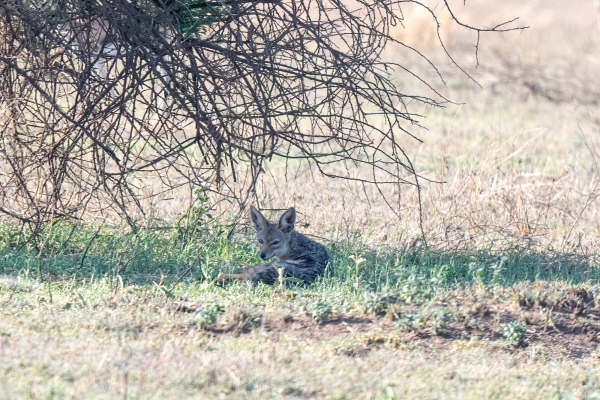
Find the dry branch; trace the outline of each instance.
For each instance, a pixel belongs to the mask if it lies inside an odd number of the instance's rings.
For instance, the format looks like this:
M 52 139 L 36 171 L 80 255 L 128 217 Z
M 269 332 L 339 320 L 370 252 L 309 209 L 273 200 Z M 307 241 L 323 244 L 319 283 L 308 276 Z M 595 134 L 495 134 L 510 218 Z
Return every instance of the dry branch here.
M 427 7 L 417 1 L 385 0 L 231 1 L 221 2 L 78 0 L 11 0 L 0 3 L 0 213 L 38 227 L 53 218 L 80 218 L 86 213 L 116 212 L 135 229 L 137 217 L 145 216 L 144 199 L 157 194 L 152 184 L 159 184 L 162 192 L 184 186 L 202 186 L 244 206 L 263 170 L 265 162 L 274 158 L 305 159 L 324 176 L 354 180 L 377 185 L 419 184 L 417 175 L 401 144 L 403 139 L 415 139 L 410 130 L 419 117 L 409 112 L 408 101 L 441 107 L 447 100 L 406 66 L 384 61 L 381 51 L 395 41 L 389 30 L 402 19 L 402 8 L 407 2 Z M 427 84 L 430 95 L 404 94 L 393 77 L 401 69 Z M 458 21 L 454 21 L 478 33 L 506 30 L 504 23 L 490 29 L 476 29 Z

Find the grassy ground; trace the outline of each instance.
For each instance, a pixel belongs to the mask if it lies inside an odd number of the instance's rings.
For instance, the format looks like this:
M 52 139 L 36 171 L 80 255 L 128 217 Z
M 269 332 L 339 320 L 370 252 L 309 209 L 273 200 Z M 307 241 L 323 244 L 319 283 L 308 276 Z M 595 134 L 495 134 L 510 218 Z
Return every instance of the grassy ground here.
M 0 388 L 3 398 L 60 398 L 83 397 L 114 398 L 415 398 L 592 398 L 599 391 L 595 357 L 578 359 L 540 341 L 528 347 L 510 345 L 481 336 L 450 339 L 420 330 L 416 333 L 389 327 L 387 320 L 371 321 L 368 331 L 358 331 L 360 311 L 342 313 L 321 325 L 309 322 L 295 310 L 287 307 L 286 296 L 266 288 L 238 287 L 226 292 L 200 285 L 185 285 L 179 289 L 194 298 L 218 297 L 223 304 L 233 304 L 239 295 L 263 305 L 250 305 L 257 314 L 228 308 L 221 318 L 228 331 L 199 329 L 197 314 L 176 312 L 170 300 L 151 288 L 135 287 L 118 288 L 101 281 L 85 284 L 74 282 L 46 285 L 4 280 L 2 284 L 2 306 L 3 320 L 0 353 Z
M 531 28 L 519 35 L 482 36 L 481 66 L 475 68 L 472 36 L 443 22 L 442 33 L 455 57 L 484 86 L 480 89 L 450 66 L 425 30 L 422 16 L 406 11 L 407 21 L 393 33 L 409 43 L 419 43 L 447 77 L 448 86 L 438 88 L 457 103 L 440 110 L 421 110 L 427 130 L 415 128 L 423 144 L 407 140 L 406 146 L 421 174 L 433 182 L 423 182 L 422 213 L 426 245 L 422 238 L 416 189 L 385 193 L 399 200 L 398 220 L 374 188 L 320 178 L 304 164 L 292 165 L 286 174 L 284 162 L 270 162 L 256 195 L 256 202 L 272 220 L 286 207 L 295 206 L 300 214 L 297 229 L 328 245 L 335 265 L 335 276 L 306 287 L 234 284 L 223 288 L 215 283 L 216 275 L 259 262 L 258 250 L 246 220 L 202 193 L 190 207 L 190 193 L 170 193 L 147 206 L 153 219 L 139 223 L 145 227 L 134 233 L 107 214 L 76 223 L 55 222 L 33 239 L 25 228 L 0 222 L 0 398 L 405 398 L 416 399 L 553 398 L 600 399 L 598 364 L 600 271 L 598 267 L 600 171 L 599 108 L 600 32 L 592 1 L 579 0 L 568 4 L 557 1 L 490 3 L 459 8 L 466 21 L 495 21 L 517 16 Z M 419 61 L 391 47 L 388 56 L 419 67 Z M 421 90 L 408 81 L 402 81 L 407 92 Z M 423 76 L 434 76 L 423 66 Z
M 116 229 L 56 224 L 36 248 L 5 224 L 1 249 L 0 280 L 0 397 L 5 398 L 186 398 L 486 398 L 591 398 L 600 392 L 600 376 L 594 372 L 600 328 L 600 307 L 596 306 L 598 270 L 590 259 L 574 255 L 544 254 L 522 250 L 511 253 L 438 253 L 422 248 L 398 250 L 365 246 L 357 234 L 350 242 L 329 243 L 336 268 L 336 277 L 319 281 L 309 287 L 253 285 L 239 282 L 222 288 L 214 279 L 219 272 L 258 262 L 256 246 L 242 231 L 227 237 L 225 226 L 204 222 L 199 229 L 143 230 L 135 234 Z

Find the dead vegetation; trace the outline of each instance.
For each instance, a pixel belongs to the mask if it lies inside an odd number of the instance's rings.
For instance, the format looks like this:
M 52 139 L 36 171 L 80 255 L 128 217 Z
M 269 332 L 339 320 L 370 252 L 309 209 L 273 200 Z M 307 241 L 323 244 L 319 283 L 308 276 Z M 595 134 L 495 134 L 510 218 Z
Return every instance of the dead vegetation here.
M 115 217 L 127 223 L 133 231 L 152 217 L 142 203 L 181 190 L 189 200 L 198 186 L 243 212 L 254 195 L 256 182 L 265 172 L 265 164 L 275 159 L 287 166 L 287 162 L 302 159 L 323 177 L 367 184 L 376 187 L 418 185 L 418 176 L 402 142 L 418 140 L 412 131 L 420 122 L 409 103 L 441 108 L 448 100 L 407 64 L 385 52 L 392 45 L 404 47 L 436 71 L 436 65 L 416 49 L 405 45 L 389 33 L 403 18 L 403 6 L 415 5 L 431 15 L 431 27 L 438 27 L 435 7 L 416 1 L 319 1 L 297 4 L 292 1 L 237 1 L 225 4 L 189 1 L 125 3 L 109 0 L 94 1 L 65 0 L 50 7 L 36 3 L 0 2 L 0 175 L 0 213 L 3 217 L 28 226 L 36 235 L 56 219 L 83 219 L 89 214 L 97 218 Z M 524 30 L 513 18 L 486 28 L 448 19 L 477 36 Z M 398 76 L 418 82 L 423 87 L 409 92 L 402 91 L 396 81 Z M 468 75 L 445 50 L 446 60 L 468 79 Z M 434 79 L 445 82 L 440 73 Z
M 408 153 L 414 155 L 415 170 L 430 181 L 422 180 L 421 211 L 417 191 L 412 187 L 385 194 L 398 197 L 400 221 L 392 219 L 386 204 L 378 199 L 378 191 L 368 186 L 333 183 L 314 177 L 314 171 L 299 162 L 296 174 L 287 174 L 275 163 L 269 164 L 270 172 L 258 188 L 259 198 L 265 207 L 280 208 L 294 204 L 301 212 L 300 219 L 310 224 L 308 230 L 321 237 L 327 231 L 337 238 L 361 231 L 372 245 L 390 244 L 397 247 L 410 246 L 421 234 L 418 216 L 421 212 L 427 242 L 431 248 L 443 251 L 478 248 L 499 250 L 531 248 L 551 254 L 555 252 L 592 256 L 598 247 L 600 232 L 598 221 L 600 118 L 597 105 L 600 37 L 593 2 L 581 0 L 576 5 L 554 2 L 549 5 L 535 2 L 525 5 L 509 2 L 495 5 L 500 18 L 519 8 L 522 23 L 533 26 L 519 35 L 486 39 L 486 45 L 481 48 L 483 64 L 475 70 L 473 62 L 468 63 L 473 37 L 465 32 L 449 30 L 444 35 L 456 44 L 452 50 L 483 87 L 478 87 L 450 73 L 448 87 L 440 88 L 449 98 L 465 104 L 448 104 L 441 110 L 424 109 L 427 130 L 418 132 L 424 144 L 408 143 Z M 417 42 L 423 26 L 407 12 L 407 24 L 396 28 L 399 35 L 410 36 Z M 458 9 L 467 21 L 479 20 L 484 17 L 485 4 Z M 434 58 L 439 49 L 433 48 L 426 53 Z M 397 57 L 405 57 L 399 49 Z

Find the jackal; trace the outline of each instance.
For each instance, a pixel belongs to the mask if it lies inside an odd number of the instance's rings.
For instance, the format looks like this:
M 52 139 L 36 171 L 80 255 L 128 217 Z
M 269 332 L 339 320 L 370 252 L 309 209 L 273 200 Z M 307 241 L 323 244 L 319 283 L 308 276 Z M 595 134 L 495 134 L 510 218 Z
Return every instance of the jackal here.
M 220 274 L 218 279 L 223 282 L 233 279 L 250 280 L 256 282 L 261 281 L 267 284 L 274 284 L 279 278 L 278 268 L 284 268 L 284 278 L 294 278 L 302 280 L 306 284 L 310 284 L 319 276 L 323 276 L 326 270 L 331 274 L 330 257 L 326 247 L 321 244 L 294 230 L 294 225 L 296 221 L 296 212 L 294 208 L 288 209 L 281 217 L 277 224 L 269 222 L 255 207 L 251 206 L 250 211 L 251 220 L 255 228 L 260 248 L 260 258 L 265 261 L 275 258 L 271 263 L 248 267 L 238 274 Z

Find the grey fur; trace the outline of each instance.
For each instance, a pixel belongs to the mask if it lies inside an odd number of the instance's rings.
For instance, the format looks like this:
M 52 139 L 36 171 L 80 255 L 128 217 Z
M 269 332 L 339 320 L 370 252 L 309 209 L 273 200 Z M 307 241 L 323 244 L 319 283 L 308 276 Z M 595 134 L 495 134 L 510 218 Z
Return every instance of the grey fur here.
M 274 262 L 264 265 L 264 268 L 252 281 L 262 281 L 268 284 L 272 284 L 276 283 L 278 276 L 277 268 L 284 268 L 284 276 L 300 279 L 306 284 L 310 284 L 319 276 L 323 276 L 327 268 L 330 258 L 329 252 L 325 246 L 296 231 L 290 232 L 290 251 L 285 259 L 276 258 Z
M 271 223 L 255 208 L 251 207 L 250 216 L 256 230 L 261 252 L 261 257 L 265 260 L 274 258 L 273 262 L 246 268 L 241 274 L 221 275 L 220 280 L 227 281 L 231 279 L 242 279 L 257 282 L 261 281 L 267 284 L 273 284 L 277 282 L 279 277 L 278 268 L 284 268 L 284 277 L 300 279 L 306 284 L 310 284 L 319 276 L 323 276 L 327 270 L 332 275 L 332 268 L 330 264 L 330 256 L 325 246 L 294 230 L 294 226 L 296 219 L 296 212 L 294 208 L 288 209 L 282 216 L 277 224 Z

